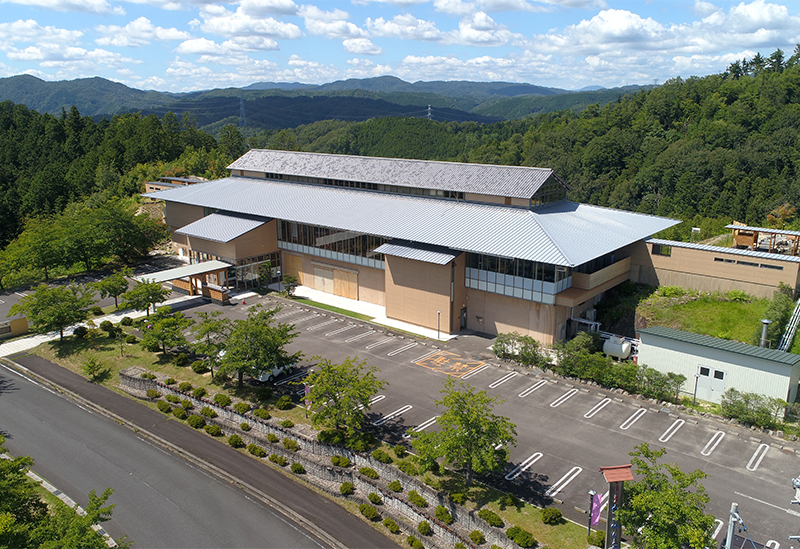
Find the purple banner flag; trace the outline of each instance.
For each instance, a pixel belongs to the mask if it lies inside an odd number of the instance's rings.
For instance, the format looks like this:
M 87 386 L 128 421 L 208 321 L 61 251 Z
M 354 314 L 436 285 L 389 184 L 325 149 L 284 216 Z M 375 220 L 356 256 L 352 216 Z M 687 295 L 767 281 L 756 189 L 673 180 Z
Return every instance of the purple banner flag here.
M 310 393 L 310 387 L 306 384 L 304 384 L 304 396 L 306 396 L 307 397 Z M 307 408 L 312 403 L 306 398 L 305 403 Z
M 601 510 L 601 506 L 602 498 L 600 494 L 595 494 L 592 499 L 591 520 L 591 525 L 594 526 L 598 524 L 600 520 Z

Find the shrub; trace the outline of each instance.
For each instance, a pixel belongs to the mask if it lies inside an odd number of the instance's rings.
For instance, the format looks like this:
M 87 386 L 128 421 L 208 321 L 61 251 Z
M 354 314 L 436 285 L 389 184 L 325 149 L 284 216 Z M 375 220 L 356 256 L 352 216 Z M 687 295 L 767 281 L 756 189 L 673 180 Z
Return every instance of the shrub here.
M 395 454 L 397 458 L 401 459 L 405 457 L 408 453 L 408 451 L 404 445 L 400 444 L 397 445 L 393 447 L 393 451 Z
M 372 452 L 372 457 L 378 461 L 387 464 L 393 463 L 393 460 L 389 454 L 383 450 L 379 448 Z
M 250 410 L 250 406 L 248 403 L 244 402 L 239 402 L 234 405 L 234 411 L 240 414 L 244 414 L 246 413 Z
M 187 423 L 193 428 L 197 429 L 201 428 L 205 426 L 205 421 L 202 417 L 193 414 L 187 417 Z
M 84 326 L 77 326 L 73 331 L 73 336 L 78 339 L 82 339 L 86 337 L 88 333 L 88 329 Z
M 409 461 L 401 461 L 397 466 L 401 471 L 410 476 L 416 476 L 418 473 L 418 467 Z
M 191 369 L 196 373 L 201 375 L 208 371 L 208 368 L 203 360 L 197 360 L 191 363 Z
M 178 387 L 180 391 L 185 392 L 191 391 L 193 387 L 190 382 L 181 382 Z
M 267 454 L 265 450 L 259 446 L 252 443 L 247 446 L 248 452 L 256 456 L 261 458 L 266 457 Z
M 433 530 L 429 522 L 424 520 L 419 522 L 417 528 L 421 535 L 426 536 L 432 536 Z
M 486 542 L 484 534 L 478 530 L 472 530 L 469 535 L 471 541 L 477 545 L 481 545 Z
M 454 549 L 466 549 L 466 547 L 463 543 L 459 542 L 456 542 L 454 545 Z
M 189 410 L 193 408 L 193 403 L 188 399 L 182 399 L 180 403 L 182 407 L 186 410 Z
M 375 436 L 370 433 L 357 433 L 352 437 L 348 438 L 346 441 L 347 445 L 353 450 L 359 452 L 365 452 L 370 448 L 374 447 L 377 443 Z
M 102 331 L 107 332 L 110 337 L 113 333 L 115 329 L 113 323 L 108 320 L 105 320 L 100 323 L 99 327 Z
M 252 415 L 257 418 L 264 419 L 262 420 L 267 420 L 271 418 L 271 416 L 267 410 L 262 408 L 259 408 L 252 411 Z
M 515 495 L 506 493 L 501 500 L 502 505 L 509 507 L 518 507 L 521 505 L 521 501 Z
M 380 520 L 380 514 L 374 506 L 367 504 L 359 504 L 359 510 L 364 517 L 371 521 L 376 521 Z
M 462 505 L 467 501 L 467 497 L 466 494 L 462 493 L 454 493 L 450 495 L 450 499 L 455 503 L 461 505 Z
M 291 471 L 296 474 L 304 474 L 307 472 L 306 471 L 303 465 L 299 463 L 295 462 L 294 461 L 291 465 Z
M 176 383 L 176 381 L 174 378 L 170 377 L 168 377 L 162 382 L 166 385 L 172 385 Z
M 288 419 L 284 420 L 279 424 L 283 427 L 288 429 L 294 427 L 294 422 Z
M 232 447 L 236 448 L 240 448 L 245 446 L 244 442 L 240 436 L 236 434 L 234 434 L 228 437 L 228 444 Z
M 271 388 L 267 387 L 261 387 L 256 390 L 256 397 L 260 402 L 264 402 L 268 401 L 271 397 L 273 392 Z
M 300 447 L 297 441 L 294 440 L 287 437 L 282 441 L 285 448 L 290 451 L 295 452 L 299 451 Z
M 408 494 L 408 498 L 411 503 L 418 507 L 423 508 L 427 507 L 428 505 L 427 501 L 415 490 L 411 490 Z
M 388 517 L 383 520 L 383 525 L 393 534 L 400 534 L 400 529 L 396 522 Z
M 776 425 L 776 418 L 785 408 L 787 402 L 756 393 L 740 392 L 734 388 L 730 388 L 722 394 L 720 403 L 722 415 L 728 418 L 736 419 L 741 422 L 759 427 L 774 429 Z
M 148 389 L 146 392 L 147 397 L 151 399 L 159 398 L 162 394 L 160 392 L 154 389 Z
M 506 534 L 508 538 L 508 539 L 513 540 L 518 534 L 522 529 L 519 527 L 515 525 L 507 529 Z
M 281 410 L 286 410 L 293 409 L 294 405 L 289 395 L 282 395 L 276 403 L 276 407 Z
M 168 394 L 163 398 L 169 402 L 174 404 L 178 404 L 181 400 L 176 396 L 172 394 Z
M 188 363 L 188 355 L 185 353 L 179 353 L 179 354 L 175 356 L 174 363 L 176 366 L 181 367 L 186 366 Z
M 96 316 L 101 316 L 104 314 L 102 308 L 99 306 L 95 305 L 90 309 L 92 314 Z
M 199 388 L 195 388 L 192 392 L 192 395 L 196 398 L 200 398 L 204 397 L 207 393 L 206 389 L 202 387 L 197 387 Z
M 341 431 L 333 429 L 323 430 L 318 433 L 317 438 L 319 442 L 327 443 L 332 444 L 343 444 L 345 441 L 345 433 Z
M 156 405 L 158 409 L 162 412 L 167 414 L 172 412 L 172 409 L 168 402 L 163 401 L 158 401 Z
M 345 468 L 350 466 L 351 462 L 348 457 L 343 456 L 335 455 L 331 457 L 331 461 L 334 466 L 342 467 Z
M 369 467 L 362 467 L 359 469 L 359 473 L 371 479 L 375 480 L 379 478 L 379 476 L 377 472 L 373 469 Z
M 380 495 L 376 493 L 373 492 L 367 495 L 370 502 L 374 505 L 382 505 L 383 501 Z
M 132 334 L 128 334 L 125 340 L 127 344 L 136 344 L 137 342 L 138 341 L 136 336 Z
M 587 536 L 587 543 L 596 547 L 605 548 L 605 531 L 601 530 L 596 530 Z
M 517 527 L 512 527 L 518 529 L 513 537 L 509 535 L 509 539 L 511 539 L 519 546 L 525 548 L 530 548 L 536 546 L 537 542 L 531 533 L 521 528 Z M 510 527 L 509 531 L 513 530 Z
M 390 483 L 389 483 L 388 487 L 395 492 L 402 492 L 403 490 L 402 486 L 399 480 L 395 480 Z
M 408 545 L 412 547 L 412 549 L 424 549 L 424 546 L 421 541 L 414 536 L 410 534 L 407 538 L 407 541 Z
M 267 438 L 269 442 L 274 444 L 275 443 L 279 442 L 280 439 L 273 433 L 268 433 Z
M 156 378 L 155 374 L 148 372 L 146 372 L 141 374 L 141 378 L 152 380 L 156 379 Z
M 214 395 L 213 400 L 214 403 L 221 407 L 225 407 L 229 406 L 231 402 L 231 398 L 227 395 L 222 393 L 218 393 Z
M 249 431 L 251 428 L 250 424 L 246 422 L 242 422 L 240 425 L 241 430 L 247 432 L 245 431 Z
M 131 326 L 133 323 L 133 319 L 128 316 L 124 316 L 120 321 L 120 325 L 125 326 Z
M 213 418 L 217 417 L 217 413 L 210 407 L 208 406 L 204 406 L 200 411 L 200 413 L 204 416 L 209 418 Z
M 504 523 L 500 516 L 488 509 L 483 509 L 479 510 L 478 516 L 492 526 L 502 528 L 504 525 Z
M 212 436 L 217 437 L 222 435 L 222 431 L 219 425 L 215 425 L 211 424 L 209 425 L 205 425 L 204 429 L 208 434 Z
M 351 481 L 347 481 L 343 483 L 342 483 L 340 487 L 340 493 L 345 496 L 353 494 L 354 490 L 354 485 Z
M 451 525 L 454 521 L 454 519 L 449 511 L 442 505 L 438 505 L 435 511 L 435 515 L 437 519 L 443 522 L 448 525 Z
M 185 409 L 181 407 L 177 407 L 173 409 L 173 415 L 177 418 L 181 420 L 186 420 L 188 415 Z
M 427 474 L 426 474 L 423 480 L 424 483 L 438 491 L 439 490 L 441 490 L 441 482 Z
M 547 507 L 542 512 L 542 520 L 544 524 L 552 525 L 559 524 L 563 519 L 562 513 L 559 509 L 551 507 Z

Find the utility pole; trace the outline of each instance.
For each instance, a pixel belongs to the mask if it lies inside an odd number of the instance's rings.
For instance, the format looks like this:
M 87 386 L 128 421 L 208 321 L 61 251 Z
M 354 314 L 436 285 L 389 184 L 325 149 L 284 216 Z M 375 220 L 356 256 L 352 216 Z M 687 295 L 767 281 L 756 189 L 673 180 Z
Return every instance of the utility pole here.
M 734 532 L 734 526 L 737 521 L 738 515 L 738 503 L 732 503 L 729 516 L 726 543 L 725 549 L 731 549 Z
M 428 105 L 427 112 L 427 118 L 428 120 L 432 120 L 432 116 L 431 105 Z

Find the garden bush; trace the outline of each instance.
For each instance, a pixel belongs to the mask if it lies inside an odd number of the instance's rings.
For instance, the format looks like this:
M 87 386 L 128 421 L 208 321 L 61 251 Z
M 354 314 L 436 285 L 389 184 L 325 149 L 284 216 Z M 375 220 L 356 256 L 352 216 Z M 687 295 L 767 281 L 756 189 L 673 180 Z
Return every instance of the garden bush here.
M 467 495 L 464 493 L 454 493 L 450 495 L 450 499 L 455 503 L 460 505 L 464 505 L 464 504 L 467 500 Z
M 267 420 L 271 418 L 271 416 L 267 410 L 262 408 L 259 408 L 252 411 L 252 415 L 257 418 L 264 419 L 262 420 Z
M 237 402 L 234 406 L 234 411 L 240 414 L 244 414 L 248 412 L 250 410 L 250 406 L 248 403 L 244 402 Z
M 466 549 L 466 547 L 463 543 L 459 542 L 456 542 L 454 545 L 454 549 Z
M 294 461 L 291 465 L 291 471 L 296 474 L 304 474 L 307 472 L 306 471 L 303 465 L 299 463 L 295 462 Z
M 389 531 L 390 533 L 395 534 L 400 534 L 400 529 L 396 522 L 388 517 L 384 519 L 383 524 Z
M 414 536 L 410 534 L 407 538 L 407 541 L 408 545 L 412 547 L 412 549 L 424 549 L 424 546 L 421 541 Z
M 191 410 L 193 407 L 193 403 L 188 399 L 184 399 L 180 401 L 181 406 L 186 410 Z
M 525 548 L 531 548 L 536 546 L 537 542 L 533 536 L 531 532 L 518 527 L 512 527 L 517 529 L 517 530 L 514 536 L 507 536 L 519 546 Z M 512 530 L 510 527 L 509 531 Z
M 212 436 L 217 437 L 222 435 L 222 431 L 219 425 L 211 424 L 209 425 L 205 425 L 204 429 L 208 434 Z
M 413 462 L 407 461 L 401 461 L 397 466 L 401 471 L 410 476 L 415 476 L 419 473 L 417 466 L 412 463 Z
M 351 481 L 347 481 L 343 483 L 342 483 L 340 487 L 340 493 L 345 496 L 353 494 L 354 490 L 354 485 Z
M 299 451 L 300 447 L 297 441 L 294 440 L 287 437 L 282 441 L 285 448 L 290 451 L 295 452 Z
M 181 400 L 176 396 L 172 394 L 168 394 L 163 398 L 169 402 L 174 404 L 178 404 Z
M 269 460 L 274 463 L 282 467 L 286 466 L 288 463 L 287 459 L 284 457 L 274 453 L 269 456 Z
M 472 530 L 469 535 L 470 539 L 473 543 L 477 545 L 483 545 L 486 541 L 484 534 L 478 530 Z
M 423 477 L 423 482 L 427 485 L 433 488 L 438 491 L 439 490 L 441 490 L 441 484 L 440 480 L 436 479 L 431 476 L 427 474 L 426 474 L 424 478 Z
M 173 409 L 173 415 L 177 418 L 183 420 L 187 419 L 188 415 L 185 409 L 181 407 L 177 407 Z
M 201 414 L 206 417 L 211 418 L 216 418 L 217 414 L 212 408 L 208 406 L 204 406 L 200 411 Z
M 430 536 L 433 534 L 433 530 L 429 522 L 424 520 L 419 522 L 417 528 L 420 534 L 424 536 Z
M 374 522 L 380 520 L 380 514 L 374 506 L 367 504 L 359 504 L 359 510 L 362 515 L 369 520 Z
M 549 507 L 542 510 L 542 520 L 544 524 L 552 525 L 559 524 L 563 519 L 562 513 L 558 508 Z
M 248 452 L 256 456 L 261 458 L 266 457 L 267 454 L 265 450 L 259 446 L 255 444 L 251 443 L 247 447 Z
M 193 388 L 192 384 L 188 382 L 181 382 L 178 387 L 179 390 L 183 392 L 188 392 L 192 390 Z
M 368 498 L 370 502 L 374 505 L 382 505 L 383 501 L 380 495 L 376 493 L 372 492 L 368 494 Z
M 168 402 L 163 401 L 158 401 L 156 405 L 158 409 L 162 412 L 167 414 L 172 412 L 172 409 Z
M 214 395 L 213 400 L 214 403 L 221 407 L 228 407 L 231 403 L 231 398 L 227 395 L 223 393 L 218 393 Z
M 267 438 L 269 442 L 274 444 L 275 443 L 279 442 L 280 439 L 273 433 L 268 433 Z
M 494 512 L 488 509 L 483 509 L 479 510 L 478 516 L 492 526 L 502 528 L 504 525 L 502 518 Z
M 289 395 L 283 395 L 278 399 L 276 403 L 276 407 L 281 410 L 286 410 L 293 409 L 294 405 Z
M 375 480 L 379 478 L 379 476 L 377 472 L 373 469 L 367 466 L 359 468 L 359 473 L 371 479 Z
M 131 326 L 133 323 L 133 319 L 128 316 L 124 316 L 120 321 L 120 325 L 125 326 Z
M 185 353 L 180 353 L 175 356 L 174 361 L 175 366 L 182 367 L 187 365 L 189 361 L 188 359 L 188 355 Z
M 437 519 L 448 525 L 453 525 L 454 519 L 450 512 L 442 505 L 438 505 L 435 511 L 435 515 Z
M 151 399 L 159 398 L 162 394 L 160 392 L 154 389 L 148 389 L 146 392 L 147 397 Z
M 350 466 L 351 462 L 348 457 L 343 456 L 335 455 L 331 457 L 331 461 L 334 466 L 342 467 L 345 468 Z
M 88 329 L 84 326 L 77 326 L 73 331 L 73 336 L 78 339 L 82 339 L 85 338 L 88 333 Z
M 279 424 L 283 427 L 288 429 L 294 427 L 294 422 L 289 419 L 285 419 L 287 420 L 284 420 Z
M 393 463 L 393 460 L 389 454 L 383 450 L 379 448 L 372 452 L 372 457 L 378 461 L 387 464 Z
M 240 429 L 245 432 L 250 430 L 251 428 L 250 424 L 246 422 L 242 422 L 240 425 Z
M 501 499 L 501 505 L 508 507 L 518 507 L 521 505 L 521 501 L 516 496 L 512 494 L 506 493 Z
M 104 314 L 102 308 L 99 306 L 95 305 L 90 309 L 92 314 L 96 316 L 101 316 Z
M 605 531 L 601 530 L 594 530 L 591 534 L 587 536 L 587 543 L 593 546 L 601 548 L 605 548 Z
M 205 426 L 205 421 L 202 417 L 193 414 L 187 417 L 187 423 L 193 428 L 197 429 L 201 428 Z
M 411 490 L 408 494 L 408 498 L 411 503 L 418 507 L 423 508 L 427 507 L 428 505 L 427 501 L 415 490 Z
M 344 444 L 345 440 L 345 434 L 343 431 L 332 429 L 323 430 L 318 433 L 317 438 L 319 442 L 331 444 Z
M 390 483 L 389 483 L 388 487 L 395 492 L 402 492 L 403 490 L 402 486 L 399 480 L 395 480 Z
M 195 388 L 192 392 L 192 395 L 196 398 L 202 398 L 207 395 L 207 390 L 203 387 L 197 387 L 199 388 Z
M 138 341 L 136 336 L 132 334 L 128 334 L 125 340 L 127 344 L 136 344 L 137 342 Z
M 747 424 L 763 428 L 774 429 L 777 423 L 777 418 L 787 405 L 785 401 L 756 393 L 741 392 L 731 387 L 722 394 L 720 404 L 722 415 L 728 418 L 732 418 Z
M 228 444 L 232 447 L 236 448 L 240 448 L 245 446 L 244 442 L 240 436 L 236 434 L 234 434 L 228 437 Z
M 170 377 L 168 377 L 162 382 L 166 385 L 172 385 L 176 383 L 176 381 L 174 378 Z
M 99 327 L 102 331 L 106 332 L 111 336 L 115 330 L 113 323 L 108 320 L 105 320 L 100 323 Z
M 201 375 L 208 371 L 208 367 L 207 367 L 205 362 L 201 360 L 197 360 L 191 363 L 191 369 L 196 373 Z
M 405 457 L 408 453 L 407 449 L 404 445 L 400 444 L 399 444 L 393 447 L 393 451 L 395 454 L 397 458 L 401 459 Z
M 156 379 L 156 378 L 155 374 L 148 372 L 146 372 L 141 374 L 141 378 L 152 380 Z

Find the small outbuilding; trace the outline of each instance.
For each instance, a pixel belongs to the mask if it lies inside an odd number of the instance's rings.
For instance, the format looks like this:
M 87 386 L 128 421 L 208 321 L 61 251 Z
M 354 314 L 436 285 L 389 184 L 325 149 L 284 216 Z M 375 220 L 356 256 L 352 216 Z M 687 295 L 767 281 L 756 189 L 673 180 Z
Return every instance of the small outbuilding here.
M 23 297 L 28 294 L 10 291 L 8 292 L 0 292 L 0 339 L 15 337 L 28 333 L 29 327 L 27 319 L 22 315 L 10 315 L 10 309 L 15 304 Z
M 702 400 L 719 404 L 722 393 L 730 387 L 742 392 L 758 393 L 773 398 L 783 399 L 790 403 L 795 402 L 800 375 L 800 355 L 775 350 L 659 326 L 639 330 L 640 340 L 638 362 L 662 372 L 672 372 L 684 375 L 687 379 L 681 390 Z

